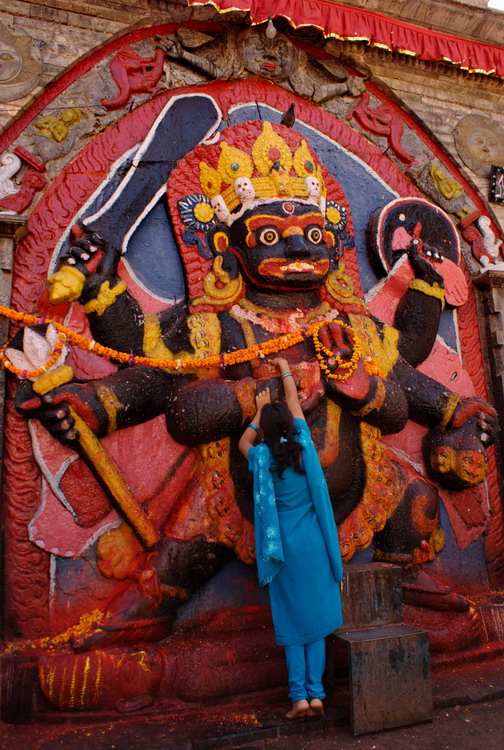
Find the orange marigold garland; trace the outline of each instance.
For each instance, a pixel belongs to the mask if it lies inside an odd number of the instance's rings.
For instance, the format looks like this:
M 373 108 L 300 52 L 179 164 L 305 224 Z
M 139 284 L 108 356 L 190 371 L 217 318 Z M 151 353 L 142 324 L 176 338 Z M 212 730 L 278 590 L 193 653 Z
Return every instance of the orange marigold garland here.
M 15 367 L 4 354 L 5 346 L 0 350 L 0 360 L 5 368 L 22 378 L 35 378 L 47 371 L 57 360 L 61 354 L 64 343 L 68 341 L 83 350 L 95 353 L 107 359 L 129 364 L 173 370 L 179 372 L 188 369 L 210 368 L 247 362 L 257 358 L 264 358 L 295 345 L 308 338 L 313 338 L 316 356 L 323 371 L 328 378 L 344 381 L 349 378 L 355 370 L 362 353 L 361 341 L 352 326 L 336 319 L 330 321 L 350 331 L 353 337 L 353 351 L 350 359 L 343 359 L 321 344 L 318 336 L 320 328 L 326 324 L 327 320 L 321 320 L 292 332 L 246 348 L 208 357 L 182 360 L 178 359 L 161 360 L 143 356 L 137 356 L 115 350 L 88 339 L 56 322 L 13 310 L 0 305 L 0 314 L 28 325 L 51 323 L 59 331 L 60 335 L 48 361 L 36 370 L 28 371 Z M 337 366 L 344 373 L 332 372 L 326 361 L 325 357 Z M 366 363 L 366 370 L 372 369 L 372 363 Z

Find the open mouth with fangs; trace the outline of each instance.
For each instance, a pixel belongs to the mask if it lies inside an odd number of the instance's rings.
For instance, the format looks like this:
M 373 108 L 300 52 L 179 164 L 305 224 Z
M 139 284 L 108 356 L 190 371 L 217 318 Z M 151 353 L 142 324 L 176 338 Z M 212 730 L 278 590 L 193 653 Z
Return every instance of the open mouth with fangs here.
M 287 262 L 285 258 L 272 258 L 262 261 L 259 265 L 258 270 L 263 275 L 281 278 L 293 274 L 302 274 L 307 273 L 322 276 L 328 274 L 330 262 L 327 258 L 319 261 L 300 260 Z

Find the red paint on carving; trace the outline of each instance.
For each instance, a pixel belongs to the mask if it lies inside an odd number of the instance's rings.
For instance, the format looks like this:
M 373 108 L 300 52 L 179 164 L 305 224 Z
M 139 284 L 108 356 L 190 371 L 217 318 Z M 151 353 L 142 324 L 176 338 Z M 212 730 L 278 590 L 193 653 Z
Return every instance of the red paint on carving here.
M 0 199 L 0 208 L 6 209 L 18 213 L 23 212 L 31 203 L 36 192 L 40 190 L 46 186 L 47 180 L 39 171 L 29 170 L 23 176 L 22 181 L 22 185 L 19 191 L 13 194 Z
M 370 96 L 368 92 L 364 90 L 358 102 L 348 113 L 346 119 L 355 118 L 364 129 L 373 134 L 387 137 L 390 146 L 397 157 L 407 165 L 410 166 L 416 163 L 415 159 L 402 147 L 401 142 L 404 129 L 401 114 L 395 111 L 385 102 L 374 109 L 369 107 Z
M 124 106 L 130 98 L 132 93 L 149 92 L 159 80 L 162 74 L 165 55 L 162 49 L 156 48 L 155 57 L 142 57 L 130 47 L 125 47 L 120 50 L 110 63 L 110 73 L 119 90 L 116 97 L 108 100 L 100 99 L 101 103 L 108 109 L 116 109 Z
M 18 247 L 14 276 L 13 307 L 29 311 L 35 310 L 44 290 L 48 266 L 53 249 L 81 206 L 106 178 L 110 167 L 122 153 L 143 140 L 156 117 L 172 96 L 182 92 L 176 90 L 163 93 L 127 115 L 118 123 L 96 137 L 53 182 L 28 219 L 29 232 Z M 5 483 L 8 505 L 6 513 L 7 538 L 6 551 L 11 561 L 7 574 L 8 617 L 25 636 L 45 633 L 47 628 L 48 564 L 45 552 L 34 548 L 27 536 L 27 528 L 37 509 L 40 499 L 39 474 L 34 462 L 25 423 L 15 412 L 10 398 L 7 408 L 7 433 Z M 400 195 L 423 197 L 416 187 L 379 149 L 342 122 L 318 107 L 295 97 L 297 118 L 332 138 L 365 162 Z M 287 111 L 293 95 L 265 81 L 244 80 L 231 83 L 223 82 L 183 89 L 183 93 L 205 91 L 213 95 L 225 116 L 230 106 L 239 101 L 263 101 L 281 111 Z M 488 481 L 493 513 L 485 542 L 489 568 L 495 579 L 504 571 L 503 523 L 494 454 L 491 449 Z M 458 313 L 463 341 L 464 364 L 477 386 L 478 394 L 483 395 L 486 390 L 475 306 L 473 297 Z M 201 277 L 208 265 L 193 248 L 187 263 L 188 273 Z M 352 253 L 346 260 L 347 270 L 353 278 L 358 278 L 356 257 Z M 18 135 L 40 110 L 29 109 L 30 117 L 15 123 Z M 470 187 L 469 196 L 487 212 L 482 201 Z M 79 75 L 89 70 L 89 58 L 82 62 Z M 28 603 L 25 594 L 27 585 L 35 594 Z M 143 39 L 155 33 L 155 29 L 143 30 Z M 123 36 L 115 48 L 125 45 Z M 100 60 L 107 54 L 102 49 Z
M 45 172 L 46 170 L 45 164 L 36 156 L 32 154 L 23 147 L 18 146 L 14 149 L 14 153 L 20 158 L 26 162 L 36 170 L 40 172 Z

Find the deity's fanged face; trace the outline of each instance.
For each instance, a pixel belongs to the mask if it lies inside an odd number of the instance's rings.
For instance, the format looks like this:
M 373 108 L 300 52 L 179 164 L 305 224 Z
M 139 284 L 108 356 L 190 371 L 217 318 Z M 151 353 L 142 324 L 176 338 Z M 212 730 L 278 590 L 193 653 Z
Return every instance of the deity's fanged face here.
M 324 216 L 316 206 L 303 203 L 293 200 L 281 200 L 255 207 L 246 212 L 230 226 L 230 250 L 237 256 L 247 281 L 261 288 L 312 289 L 323 285 L 330 271 L 331 245 L 331 235 L 326 234 Z

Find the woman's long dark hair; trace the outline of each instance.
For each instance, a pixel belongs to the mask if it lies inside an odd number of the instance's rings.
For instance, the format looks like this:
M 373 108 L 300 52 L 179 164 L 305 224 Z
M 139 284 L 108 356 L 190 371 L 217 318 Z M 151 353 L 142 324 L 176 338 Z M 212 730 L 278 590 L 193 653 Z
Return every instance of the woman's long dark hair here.
M 295 437 L 297 431 L 294 426 L 292 414 L 284 402 L 275 402 L 265 404 L 261 412 L 260 425 L 264 435 L 264 439 L 270 450 L 273 460 L 273 468 L 281 478 L 286 467 L 291 466 L 299 473 L 305 473 L 301 463 L 301 448 Z

